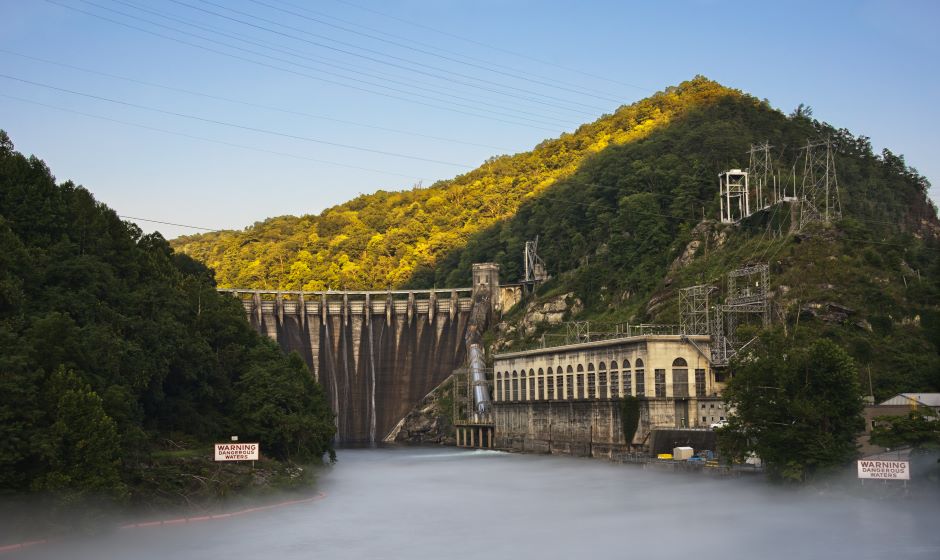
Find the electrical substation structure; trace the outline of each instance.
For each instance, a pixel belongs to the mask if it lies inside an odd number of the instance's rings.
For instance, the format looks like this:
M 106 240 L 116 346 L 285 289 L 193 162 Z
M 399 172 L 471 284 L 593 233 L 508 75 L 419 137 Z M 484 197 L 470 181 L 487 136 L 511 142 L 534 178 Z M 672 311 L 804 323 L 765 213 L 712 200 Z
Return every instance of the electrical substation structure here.
M 753 338 L 746 340 L 740 338 L 738 330 L 741 325 L 758 323 L 761 328 L 768 328 L 770 319 L 768 295 L 769 269 L 768 264 L 756 264 L 730 271 L 727 275 L 727 288 L 724 303 L 711 305 L 710 298 L 718 289 L 714 285 L 705 284 L 688 287 L 679 291 L 680 315 L 680 329 L 684 336 L 707 334 L 711 336 L 710 353 L 712 367 L 726 366 L 731 358 L 752 342 Z
M 798 203 L 799 213 L 798 222 L 793 229 L 801 230 L 813 222 L 830 223 L 841 218 L 841 204 L 833 144 L 831 137 L 820 140 L 809 140 L 800 150 L 793 164 L 789 180 L 784 182 L 771 154 L 772 146 L 767 142 L 752 145 L 748 151 L 749 163 L 747 170 L 732 169 L 719 173 L 720 222 L 726 224 L 735 224 L 755 214 L 781 203 Z M 802 171 L 798 187 L 797 183 L 797 164 L 802 159 Z M 787 183 L 791 181 L 792 185 L 788 192 Z

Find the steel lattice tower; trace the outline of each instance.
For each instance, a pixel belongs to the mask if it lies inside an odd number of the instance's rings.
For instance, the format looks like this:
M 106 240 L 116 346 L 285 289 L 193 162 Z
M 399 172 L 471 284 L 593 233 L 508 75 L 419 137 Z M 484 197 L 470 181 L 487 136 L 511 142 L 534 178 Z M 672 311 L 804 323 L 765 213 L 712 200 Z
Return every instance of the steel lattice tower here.
M 766 208 L 776 203 L 779 199 L 774 178 L 770 151 L 772 147 L 766 140 L 763 144 L 751 145 L 749 152 L 749 161 L 748 172 L 754 201 L 753 210 L 758 211 Z
M 841 218 L 841 205 L 834 156 L 831 138 L 820 141 L 809 141 L 803 149 L 804 155 L 804 167 L 802 187 L 800 197 L 801 206 L 800 211 L 800 230 L 808 224 L 817 221 L 827 223 Z
M 718 288 L 714 286 L 702 284 L 679 290 L 680 320 L 680 332 L 685 335 L 694 335 L 709 334 L 711 327 L 709 301 L 709 295 Z
M 768 297 L 769 268 L 767 264 L 758 264 L 737 269 L 728 273 L 727 293 L 724 304 L 717 308 L 711 321 L 712 351 L 712 364 L 717 365 L 726 365 L 733 356 L 751 341 L 740 341 L 737 331 L 740 324 L 748 321 L 750 317 L 759 316 L 763 327 L 768 328 L 770 320 Z

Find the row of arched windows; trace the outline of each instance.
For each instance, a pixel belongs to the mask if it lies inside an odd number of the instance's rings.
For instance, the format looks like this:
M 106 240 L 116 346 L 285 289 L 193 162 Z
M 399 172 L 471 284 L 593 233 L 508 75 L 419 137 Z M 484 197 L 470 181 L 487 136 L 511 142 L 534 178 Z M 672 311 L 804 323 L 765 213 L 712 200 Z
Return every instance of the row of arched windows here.
M 619 398 L 627 395 L 663 397 L 667 395 L 665 369 L 655 369 L 653 395 L 646 394 L 646 374 L 643 359 L 637 358 L 632 368 L 628 359 L 619 364 L 615 359 L 608 364 L 602 361 L 595 367 L 593 363 L 587 364 L 587 368 L 581 365 L 552 368 L 553 367 L 515 371 L 497 371 L 495 375 L 495 401 L 599 399 Z M 672 365 L 672 397 L 687 397 L 691 395 L 689 384 L 688 365 L 684 358 L 676 358 Z M 701 396 L 705 394 L 705 369 L 696 369 L 695 374 L 695 395 Z

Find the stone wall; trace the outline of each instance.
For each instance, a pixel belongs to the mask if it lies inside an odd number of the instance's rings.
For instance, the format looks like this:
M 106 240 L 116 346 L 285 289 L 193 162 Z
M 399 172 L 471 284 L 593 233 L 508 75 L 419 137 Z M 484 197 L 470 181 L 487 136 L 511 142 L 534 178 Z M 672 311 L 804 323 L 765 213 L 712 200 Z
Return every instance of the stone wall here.
M 559 402 L 500 403 L 494 406 L 495 441 L 497 448 L 518 451 L 586 456 L 606 456 L 626 450 L 621 426 L 619 401 L 570 401 Z
M 602 400 L 494 403 L 495 442 L 497 448 L 518 451 L 598 457 L 610 457 L 628 450 L 622 431 L 620 399 Z M 667 434 L 657 439 L 661 443 L 669 439 L 670 446 L 673 441 L 692 442 L 696 449 L 714 449 L 714 432 L 704 429 L 679 429 L 682 424 L 676 413 L 687 405 L 692 414 L 699 403 L 721 402 L 717 399 L 699 399 L 679 400 L 668 398 L 639 398 L 640 415 L 638 427 L 632 443 L 634 448 L 642 448 L 652 451 L 654 444 L 652 435 L 659 433 Z M 682 437 L 675 436 L 681 432 Z

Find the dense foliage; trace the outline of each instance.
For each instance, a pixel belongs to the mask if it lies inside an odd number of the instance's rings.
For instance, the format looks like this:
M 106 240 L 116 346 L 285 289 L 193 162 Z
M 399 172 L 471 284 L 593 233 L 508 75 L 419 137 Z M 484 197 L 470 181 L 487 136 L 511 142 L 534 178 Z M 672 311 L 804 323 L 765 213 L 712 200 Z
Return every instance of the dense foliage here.
M 69 182 L 59 185 L 41 160 L 16 153 L 7 135 L 0 130 L 0 491 L 46 490 L 71 497 L 94 493 L 122 497 L 134 483 L 135 472 L 166 439 L 205 443 L 234 434 L 261 441 L 263 451 L 277 459 L 312 459 L 329 451 L 334 424 L 321 390 L 298 358 L 286 356 L 250 329 L 236 300 L 217 294 L 210 270 L 186 256 L 175 253 L 159 234 L 143 235 L 135 225 L 123 221 L 84 189 Z
M 553 183 L 574 173 L 589 157 L 611 147 L 633 143 L 662 128 L 693 106 L 707 105 L 739 93 L 704 79 L 696 79 L 621 109 L 558 139 L 544 141 L 529 152 L 492 158 L 476 170 L 427 188 L 398 192 L 380 191 L 329 209 L 316 216 L 271 218 L 239 232 L 227 231 L 183 237 L 173 241 L 175 247 L 215 269 L 221 287 L 321 290 L 375 288 L 434 282 L 433 271 L 444 256 L 460 248 L 487 227 L 512 217 L 523 202 L 548 191 Z M 511 261 L 515 270 L 517 257 L 501 251 L 486 255 L 486 260 Z M 459 286 L 469 285 L 469 263 L 451 280 Z M 579 224 L 571 224 L 563 231 L 574 233 Z M 441 282 L 454 267 L 450 266 L 441 273 Z
M 891 448 L 910 447 L 916 450 L 940 450 L 940 413 L 928 407 L 917 406 L 906 416 L 883 416 L 876 418 L 876 424 L 872 431 L 871 440 L 875 445 Z
M 368 194 L 315 216 L 271 218 L 240 232 L 223 232 L 180 238 L 174 245 L 217 270 L 222 283 L 241 287 L 297 289 L 467 286 L 473 262 L 498 262 L 503 280 L 513 281 L 521 277 L 523 244 L 539 235 L 541 253 L 554 279 L 541 287 L 538 297 L 573 292 L 586 306 L 579 320 L 678 323 L 677 288 L 706 282 L 720 285 L 725 272 L 751 262 L 771 263 L 773 323 L 809 332 L 842 345 L 872 376 L 874 393 L 879 400 L 900 391 L 940 391 L 940 221 L 926 195 L 927 181 L 889 149 L 875 155 L 868 139 L 811 119 L 807 106 L 787 116 L 763 101 L 699 77 L 619 110 L 558 139 L 544 142 L 530 152 L 494 159 L 474 171 L 425 189 Z M 749 145 L 769 140 L 781 179 L 791 191 L 803 168 L 799 150 L 808 140 L 828 137 L 834 141 L 844 219 L 830 227 L 791 233 L 789 208 L 782 204 L 736 228 L 718 224 L 717 173 L 730 168 L 747 167 Z M 816 312 L 834 303 L 847 309 L 843 315 Z M 534 342 L 548 327 L 540 327 L 525 340 L 513 341 L 515 345 Z M 688 260 L 676 262 L 689 249 Z
M 785 339 L 778 334 L 765 334 L 731 364 L 733 376 L 723 396 L 732 411 L 728 425 L 719 431 L 719 444 L 724 454 L 740 459 L 756 452 L 772 475 L 782 479 L 803 480 L 848 463 L 856 454 L 856 436 L 865 426 L 861 415 L 863 407 L 855 363 L 840 347 L 829 341 L 821 340 L 804 345 Z

